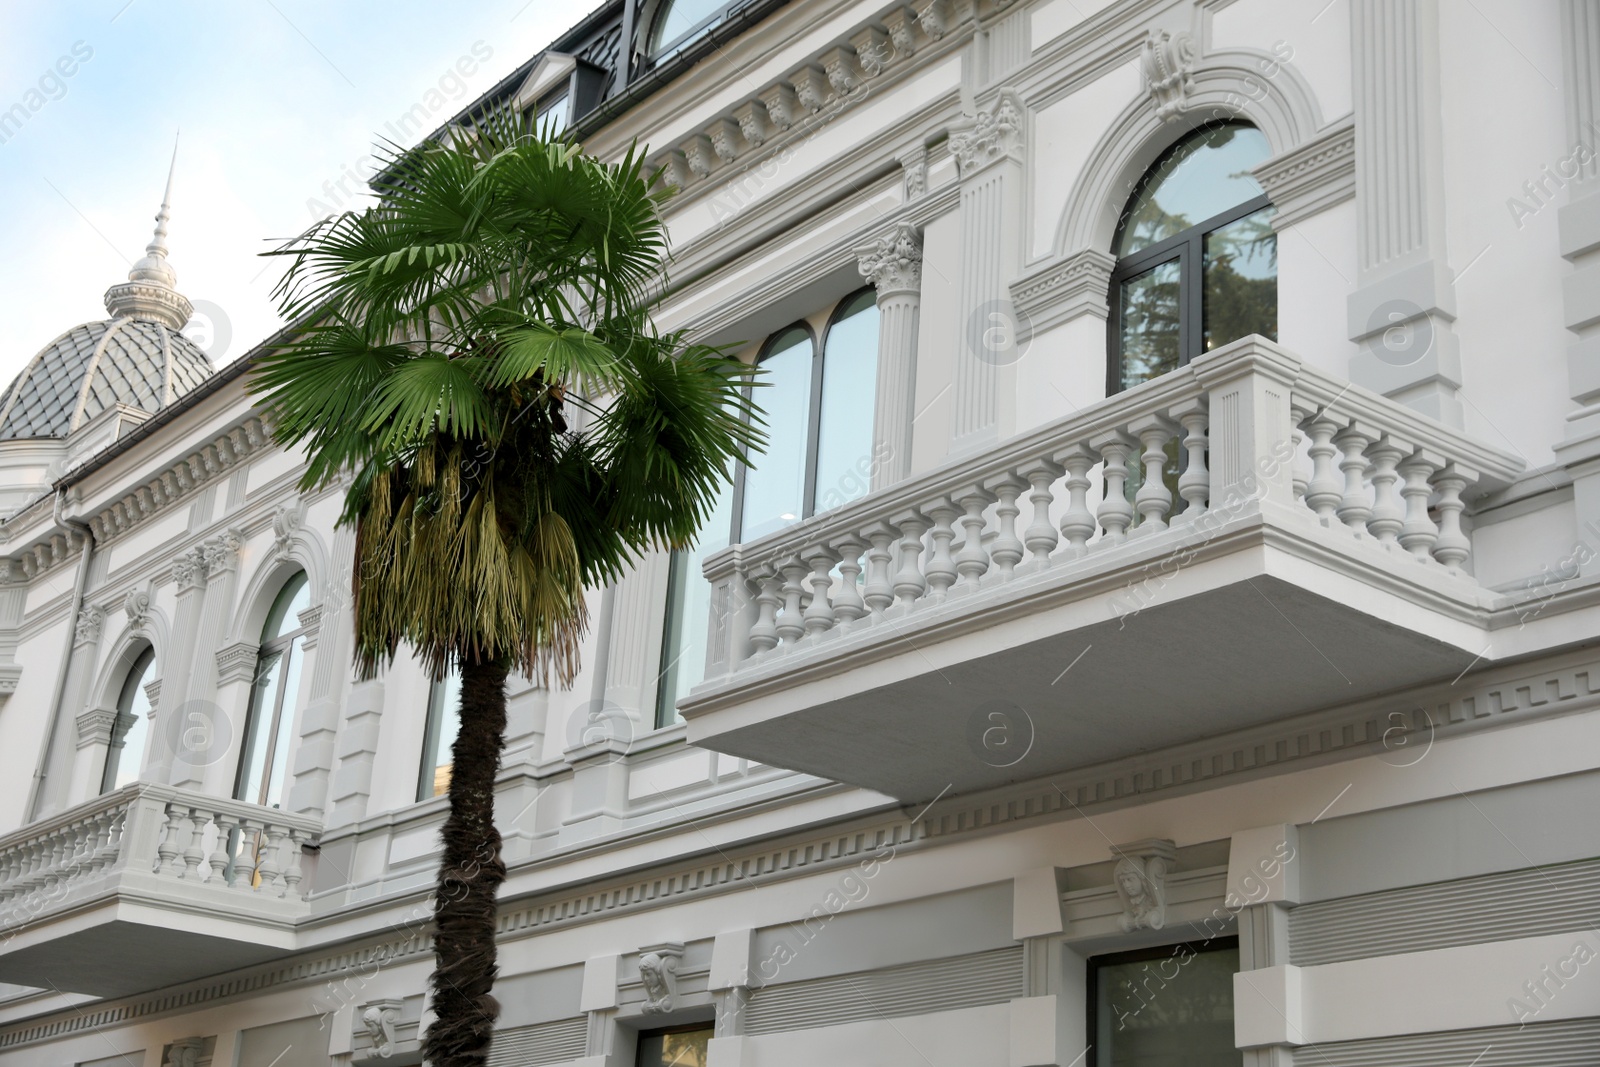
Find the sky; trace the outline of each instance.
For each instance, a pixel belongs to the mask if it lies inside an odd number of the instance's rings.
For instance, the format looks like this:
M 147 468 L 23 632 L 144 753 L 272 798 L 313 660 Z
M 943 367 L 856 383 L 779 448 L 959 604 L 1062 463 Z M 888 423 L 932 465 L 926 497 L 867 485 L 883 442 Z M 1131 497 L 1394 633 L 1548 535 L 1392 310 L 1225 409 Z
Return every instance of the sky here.
M 0 383 L 8 383 L 39 350 L 76 323 L 104 319 L 103 292 L 123 279 L 150 239 L 177 138 L 169 248 L 180 291 L 197 306 L 187 333 L 221 365 L 240 357 L 280 325 L 272 294 L 284 261 L 259 255 L 333 210 L 360 205 L 374 143 L 418 103 L 430 111 L 429 132 L 538 51 L 595 6 L 588 0 L 476 0 L 464 5 L 425 0 L 55 0 L 47 4 L 0 0 L 0 116 L 21 103 L 28 117 L 0 128 Z

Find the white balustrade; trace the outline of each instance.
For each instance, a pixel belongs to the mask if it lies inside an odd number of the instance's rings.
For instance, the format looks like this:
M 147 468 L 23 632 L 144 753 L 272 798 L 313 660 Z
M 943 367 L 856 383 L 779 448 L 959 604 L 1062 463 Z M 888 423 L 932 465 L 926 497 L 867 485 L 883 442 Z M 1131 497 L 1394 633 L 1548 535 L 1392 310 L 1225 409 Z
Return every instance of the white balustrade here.
M 978 454 L 945 465 L 748 544 L 732 546 L 707 558 L 704 574 L 713 586 L 707 684 L 750 666 L 819 645 L 847 633 L 962 604 L 970 597 L 1123 547 L 1132 552 L 1165 542 L 1180 551 L 1254 504 L 1283 520 L 1353 541 L 1401 562 L 1460 577 L 1470 566 L 1471 544 L 1460 522 L 1468 490 L 1508 483 L 1521 462 L 1390 400 L 1310 367 L 1272 343 L 1252 338 L 1208 354 L 1192 364 Z M 1164 468 L 1174 454 L 1180 462 L 1177 478 L 1169 484 Z
M 249 893 L 259 897 L 302 901 L 301 847 L 320 840 L 321 823 L 313 818 L 151 783 L 136 783 L 0 837 L 0 932 L 37 918 L 77 889 L 126 872 L 167 882 L 210 886 L 212 891 Z

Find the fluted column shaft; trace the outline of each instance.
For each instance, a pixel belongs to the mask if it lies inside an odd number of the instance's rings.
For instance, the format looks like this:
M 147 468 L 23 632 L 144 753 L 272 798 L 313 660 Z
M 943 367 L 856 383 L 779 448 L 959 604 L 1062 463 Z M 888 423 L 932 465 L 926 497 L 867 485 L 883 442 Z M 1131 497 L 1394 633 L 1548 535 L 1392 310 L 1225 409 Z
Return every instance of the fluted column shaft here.
M 916 228 L 902 222 L 890 233 L 857 250 L 861 273 L 876 287 L 879 312 L 879 337 L 872 446 L 871 488 L 875 491 L 903 480 L 911 471 L 922 275 L 922 244 Z

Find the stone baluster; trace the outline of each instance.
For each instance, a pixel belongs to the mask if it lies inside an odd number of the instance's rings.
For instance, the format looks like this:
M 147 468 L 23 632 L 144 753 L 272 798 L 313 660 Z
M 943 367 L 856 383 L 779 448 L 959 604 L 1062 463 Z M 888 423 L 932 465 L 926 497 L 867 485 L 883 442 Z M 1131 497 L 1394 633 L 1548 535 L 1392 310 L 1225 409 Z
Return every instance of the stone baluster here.
M 988 506 L 996 500 L 996 496 L 979 486 L 972 486 L 962 492 L 957 501 L 965 511 L 959 521 L 963 532 L 963 543 L 955 562 L 960 576 L 959 591 L 969 593 L 977 591 L 983 576 L 990 568 L 990 555 L 983 542 L 983 533 L 986 524 L 984 513 Z
M 1081 556 L 1087 551 L 1087 543 L 1099 527 L 1096 518 L 1088 506 L 1088 493 L 1092 485 L 1089 472 L 1099 460 L 1098 454 L 1084 446 L 1078 445 L 1056 455 L 1067 475 L 1065 484 L 1068 494 L 1068 502 L 1060 523 L 1060 530 L 1074 555 Z
M 863 598 L 874 620 L 881 619 L 894 600 L 893 580 L 895 555 L 892 547 L 900 536 L 900 531 L 889 523 L 877 522 L 868 526 L 863 533 L 871 543 L 866 555 L 868 566 Z
M 1432 481 L 1438 492 L 1439 532 L 1433 548 L 1433 556 L 1453 573 L 1458 573 L 1470 557 L 1471 545 L 1461 526 L 1461 515 L 1464 505 L 1461 494 L 1467 486 L 1477 480 L 1477 473 L 1451 462 Z
M 281 860 L 286 828 L 273 822 L 263 822 L 263 842 L 261 852 L 261 860 L 256 868 L 261 878 L 258 892 L 271 897 L 282 896 L 283 886 L 281 875 L 283 867 Z
M 1126 485 L 1129 472 L 1126 462 L 1136 444 L 1123 433 L 1114 431 L 1092 442 L 1093 447 L 1104 457 L 1105 498 L 1100 503 L 1097 515 L 1100 527 L 1104 529 L 1107 542 L 1115 545 L 1125 540 L 1134 515 L 1133 507 L 1126 498 Z
M 302 844 L 302 832 L 295 828 L 290 828 L 287 832 L 286 853 L 282 877 L 285 888 L 281 895 L 289 899 L 295 900 L 304 899 L 297 887 L 303 878 L 303 871 L 301 866 Z
M 1172 508 L 1172 494 L 1165 484 L 1164 467 L 1167 459 L 1166 444 L 1174 435 L 1174 426 L 1166 419 L 1158 415 L 1150 415 L 1136 421 L 1130 428 L 1145 449 L 1141 456 L 1141 484 L 1135 496 L 1135 502 L 1140 518 L 1136 533 L 1153 535 L 1167 528 L 1166 518 Z
M 827 544 L 818 544 L 802 550 L 802 560 L 811 568 L 808 580 L 812 590 L 811 601 L 803 616 L 804 631 L 808 635 L 817 637 L 833 628 L 836 620 L 835 610 L 830 603 L 833 567 L 839 562 L 839 555 Z
M 780 562 L 779 567 L 784 579 L 782 586 L 782 610 L 776 621 L 776 631 L 786 645 L 795 643 L 805 634 L 805 628 L 802 607 L 802 599 L 805 593 L 804 580 L 810 570 L 798 556 L 788 556 Z
M 263 854 L 264 838 L 259 820 L 240 817 L 237 847 L 233 851 L 233 878 L 230 887 L 243 892 L 254 892 L 256 877 Z
M 208 860 L 212 872 L 210 883 L 216 886 L 225 886 L 231 884 L 233 860 L 229 850 L 233 835 L 239 824 L 238 817 L 218 813 L 215 818 L 217 834 L 213 849 Z
M 1399 536 L 1401 546 L 1412 553 L 1419 561 L 1430 562 L 1440 533 L 1429 513 L 1429 501 L 1432 494 L 1431 477 L 1442 465 L 1438 458 L 1425 452 L 1419 451 L 1400 463 L 1399 470 L 1404 482 L 1400 491 L 1405 501 L 1405 521 Z
M 919 510 L 911 510 L 894 516 L 892 521 L 902 534 L 896 548 L 899 554 L 899 566 L 894 576 L 893 586 L 895 595 L 894 608 L 902 614 L 913 610 L 916 602 L 926 591 L 927 583 L 921 571 L 921 557 L 924 551 L 923 536 L 929 527 L 926 517 Z
M 758 609 L 757 617 L 749 632 L 749 642 L 754 651 L 754 659 L 772 650 L 778 644 L 779 636 L 776 626 L 776 618 L 781 599 L 780 595 L 781 583 L 775 569 L 770 565 L 764 564 L 752 570 L 752 578 L 758 589 L 757 599 Z
M 1307 422 L 1316 412 L 1316 407 L 1302 396 L 1297 394 L 1291 398 L 1290 406 L 1292 429 L 1293 457 L 1290 461 L 1293 469 L 1292 480 L 1292 489 L 1294 500 L 1304 506 L 1309 488 L 1309 476 L 1300 458 L 1306 439 L 1305 426 Z
M 159 872 L 170 877 L 181 877 L 183 868 L 180 858 L 187 845 L 187 832 L 189 824 L 178 804 L 174 801 L 166 806 L 167 819 L 163 838 L 158 847 Z
M 1209 503 L 1210 475 L 1206 462 L 1208 409 L 1203 398 L 1197 398 L 1185 404 L 1176 406 L 1168 413 L 1183 427 L 1184 435 L 1180 443 L 1185 453 L 1186 461 L 1178 483 L 1178 494 L 1187 504 L 1179 517 L 1186 522 L 1195 520 L 1205 512 Z
M 949 497 L 940 497 L 924 510 L 933 521 L 930 533 L 932 548 L 925 570 L 929 601 L 934 604 L 942 603 L 959 574 L 950 550 L 955 534 L 953 523 L 963 510 Z
M 204 831 L 210 820 L 210 816 L 197 807 L 186 808 L 189 827 L 186 846 L 183 852 L 184 870 L 179 876 L 189 880 L 198 881 L 201 865 L 205 858 L 203 846 Z
M 1382 544 L 1395 544 L 1405 519 L 1405 510 L 1397 488 L 1398 479 L 1397 464 L 1410 451 L 1386 435 L 1379 442 L 1367 448 L 1366 455 L 1372 466 L 1371 481 L 1373 489 L 1373 503 L 1371 515 L 1367 525 L 1368 531 Z
M 1023 557 L 1025 547 L 1018 535 L 1016 523 L 1020 510 L 1017 501 L 1023 491 L 1028 488 L 1027 480 L 1008 472 L 985 483 L 984 489 L 994 495 L 998 501 L 996 512 L 999 529 L 989 551 L 990 558 L 1002 581 L 1010 580 Z
M 863 598 L 861 582 L 862 569 L 861 560 L 867 543 L 857 536 L 848 534 L 835 539 L 832 546 L 838 560 L 840 579 L 838 587 L 832 598 L 833 613 L 839 625 L 848 630 L 849 625 L 866 614 L 867 608 Z
M 1059 536 L 1050 518 L 1050 508 L 1053 501 L 1052 486 L 1065 470 L 1053 460 L 1041 458 L 1019 470 L 1031 486 L 1029 499 L 1033 507 L 1032 520 L 1023 533 L 1023 540 L 1031 556 L 1028 566 L 1033 572 L 1049 567 L 1051 554 L 1059 543 Z
M 1365 533 L 1373 512 L 1365 483 L 1368 462 L 1365 451 L 1376 436 L 1353 422 L 1335 436 L 1334 441 L 1343 454 L 1339 466 L 1344 476 L 1342 497 L 1337 513 L 1340 520 L 1356 533 Z
M 1311 419 L 1307 426 L 1311 442 L 1308 450 L 1313 467 L 1305 495 L 1305 504 L 1327 525 L 1331 524 L 1344 498 L 1344 481 L 1333 459 L 1340 452 L 1333 442 L 1341 427 L 1341 423 L 1331 418 L 1324 412 Z

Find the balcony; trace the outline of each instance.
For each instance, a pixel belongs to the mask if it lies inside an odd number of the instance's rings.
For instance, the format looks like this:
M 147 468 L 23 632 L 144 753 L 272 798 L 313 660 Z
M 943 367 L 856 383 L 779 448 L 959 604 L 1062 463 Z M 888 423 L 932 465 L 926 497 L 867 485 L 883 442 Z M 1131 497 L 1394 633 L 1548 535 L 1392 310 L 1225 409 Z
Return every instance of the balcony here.
M 865 787 L 909 801 L 1004 784 L 1191 742 L 1405 686 L 1453 678 L 1485 654 L 1488 610 L 1502 599 L 1473 580 L 1463 502 L 1514 479 L 1522 462 L 1376 394 L 1336 378 L 1254 336 L 1207 354 L 1189 366 L 1002 443 L 761 539 L 720 551 L 704 563 L 713 590 L 706 679 L 681 705 L 692 744 Z M 1158 480 L 1138 478 L 1146 462 L 1173 472 Z
M 319 820 L 159 785 L 138 782 L 0 838 L 0 982 L 108 997 L 143 991 L 273 959 L 294 948 L 294 923 L 309 912 L 302 890 L 301 846 L 319 842 Z

